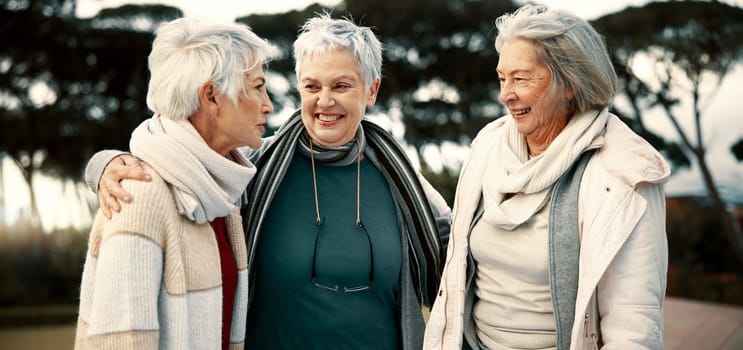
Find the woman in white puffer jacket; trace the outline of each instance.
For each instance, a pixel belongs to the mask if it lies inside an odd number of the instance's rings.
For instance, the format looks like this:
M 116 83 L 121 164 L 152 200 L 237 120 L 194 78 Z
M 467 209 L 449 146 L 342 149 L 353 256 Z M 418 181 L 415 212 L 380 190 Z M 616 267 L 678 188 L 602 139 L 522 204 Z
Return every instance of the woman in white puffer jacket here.
M 426 328 L 424 349 L 615 349 L 663 349 L 663 310 L 668 256 L 665 226 L 665 198 L 663 186 L 670 169 L 660 154 L 607 110 L 615 92 L 616 77 L 602 38 L 586 21 L 563 11 L 528 5 L 497 20 L 496 48 L 500 55 L 497 69 L 501 83 L 500 99 L 511 113 L 485 127 L 474 141 L 459 180 L 453 211 L 450 241 L 441 286 Z

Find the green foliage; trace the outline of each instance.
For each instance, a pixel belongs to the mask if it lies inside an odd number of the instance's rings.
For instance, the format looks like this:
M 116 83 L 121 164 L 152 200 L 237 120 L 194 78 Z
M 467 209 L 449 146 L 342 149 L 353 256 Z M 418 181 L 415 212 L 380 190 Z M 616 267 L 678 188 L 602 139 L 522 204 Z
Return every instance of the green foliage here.
M 0 62 L 8 69 L 0 70 L 0 94 L 5 95 L 7 103 L 0 104 L 0 136 L 4 141 L 0 146 L 0 150 L 15 159 L 27 173 L 40 170 L 65 178 L 79 178 L 83 164 L 93 152 L 105 147 L 127 148 L 129 133 L 138 122 L 147 117 L 147 110 L 144 103 L 147 79 L 146 60 L 153 34 L 119 29 L 96 29 L 91 26 L 91 21 L 49 16 L 33 11 L 15 12 L 2 9 L 0 15 L 0 36 L 6 49 L 0 55 Z M 40 102 L 34 99 L 34 88 L 51 95 L 50 100 Z M 27 161 L 37 157 L 37 162 Z

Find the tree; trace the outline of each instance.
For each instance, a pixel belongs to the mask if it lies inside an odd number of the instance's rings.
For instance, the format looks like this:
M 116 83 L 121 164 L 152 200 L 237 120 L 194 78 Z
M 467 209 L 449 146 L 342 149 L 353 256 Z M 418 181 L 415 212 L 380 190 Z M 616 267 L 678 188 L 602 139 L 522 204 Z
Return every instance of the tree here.
M 115 11 L 104 12 L 102 16 L 87 20 L 77 19 L 66 13 L 67 7 L 62 0 L 54 2 L 62 10 L 55 12 L 33 2 L 26 7 L 8 5 L 0 10 L 0 44 L 4 49 L 0 56 L 0 136 L 4 141 L 0 146 L 0 151 L 14 161 L 22 170 L 30 189 L 36 173 L 43 172 L 61 179 L 79 180 L 82 167 L 93 152 L 103 148 L 127 148 L 130 131 L 148 115 L 145 100 L 147 81 L 146 59 L 153 37 L 151 32 L 133 30 L 129 27 L 117 28 L 115 20 Z M 131 18 L 137 14 L 146 17 L 147 11 L 155 11 L 148 22 L 155 23 L 181 16 L 180 10 L 158 6 L 150 7 L 144 6 L 138 9 L 128 7 L 120 12 Z M 38 220 L 36 193 L 30 190 L 32 219 Z
M 671 122 L 680 139 L 680 144 L 665 149 L 667 155 L 677 164 L 683 164 L 685 156 L 691 156 L 699 167 L 701 174 L 714 208 L 720 217 L 724 233 L 741 261 L 743 261 L 743 235 L 728 211 L 706 162 L 706 142 L 704 138 L 702 118 L 710 97 L 714 95 L 720 82 L 736 63 L 740 62 L 743 51 L 743 9 L 717 2 L 674 1 L 649 3 L 643 7 L 629 7 L 622 11 L 602 17 L 595 22 L 596 27 L 604 34 L 618 68 L 622 89 L 633 110 L 620 113 L 632 116 L 634 126 L 644 135 L 649 133 L 644 127 L 643 116 L 649 108 L 659 107 Z M 694 139 L 681 125 L 680 121 L 683 116 L 676 108 L 683 98 L 692 101 L 692 109 L 689 114 L 694 123 Z M 633 69 L 633 60 L 645 57 L 656 63 L 652 76 L 639 76 Z

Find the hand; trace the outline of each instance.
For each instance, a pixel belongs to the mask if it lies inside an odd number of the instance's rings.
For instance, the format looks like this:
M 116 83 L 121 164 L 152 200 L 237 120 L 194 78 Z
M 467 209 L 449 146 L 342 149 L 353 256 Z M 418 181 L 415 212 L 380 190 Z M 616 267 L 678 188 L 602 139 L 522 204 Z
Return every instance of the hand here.
M 150 181 L 151 177 L 144 170 L 140 160 L 130 155 L 119 155 L 109 162 L 106 166 L 99 182 L 97 194 L 98 194 L 99 204 L 105 216 L 110 219 L 112 216 L 113 212 L 120 212 L 121 206 L 120 201 L 128 203 L 132 200 L 131 195 L 122 188 L 120 181 L 125 179 L 129 179 L 143 181 Z

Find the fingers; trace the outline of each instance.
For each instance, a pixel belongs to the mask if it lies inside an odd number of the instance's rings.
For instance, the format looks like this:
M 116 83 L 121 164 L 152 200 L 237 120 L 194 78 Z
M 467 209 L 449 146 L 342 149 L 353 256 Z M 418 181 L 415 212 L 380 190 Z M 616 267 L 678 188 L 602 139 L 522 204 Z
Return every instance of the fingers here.
M 112 210 L 116 212 L 120 212 L 120 206 L 118 205 L 118 201 L 109 194 L 106 184 L 102 181 L 99 187 L 98 195 L 99 203 L 100 208 L 105 216 L 109 219 L 111 219 L 113 214 Z
M 119 181 L 125 179 L 130 179 L 144 181 L 150 181 L 151 179 L 150 175 L 145 172 L 141 161 L 137 158 L 130 155 L 121 155 L 116 158 L 117 162 L 118 160 L 123 167 L 117 167 L 113 170 L 116 170 L 120 176 L 119 177 Z
M 114 213 L 120 212 L 122 203 L 129 203 L 132 199 L 131 195 L 121 187 L 121 180 L 128 179 L 142 181 L 151 181 L 150 175 L 145 172 L 141 161 L 134 157 L 129 155 L 120 155 L 109 162 L 104 169 L 99 182 L 98 193 L 99 205 L 105 215 L 110 219 Z

